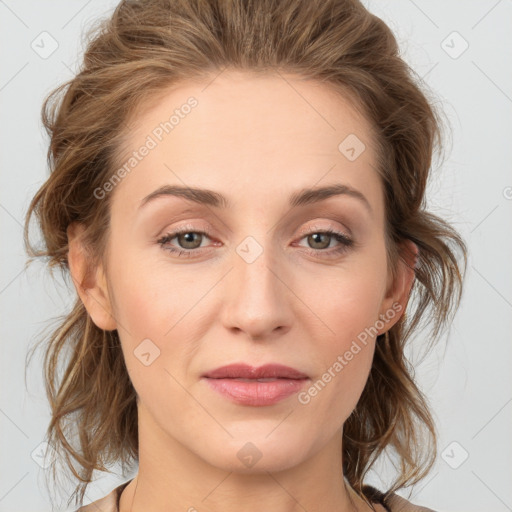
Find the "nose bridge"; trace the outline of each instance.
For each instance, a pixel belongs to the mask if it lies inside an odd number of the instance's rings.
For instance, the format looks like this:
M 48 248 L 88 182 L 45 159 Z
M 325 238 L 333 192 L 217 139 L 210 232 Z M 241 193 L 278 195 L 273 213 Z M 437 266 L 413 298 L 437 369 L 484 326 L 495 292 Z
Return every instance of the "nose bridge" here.
M 276 248 L 271 246 L 271 241 L 270 237 L 264 237 L 260 236 L 258 241 L 254 236 L 248 236 L 237 246 L 236 251 L 238 258 L 235 259 L 235 265 L 240 276 L 242 283 L 246 282 L 252 286 L 258 285 L 258 293 L 268 293 L 275 284 L 275 269 L 277 262 L 275 256 Z
M 239 243 L 235 250 L 237 256 L 234 260 L 237 287 L 241 293 L 240 300 L 250 299 L 251 301 L 268 300 L 272 300 L 272 295 L 280 292 L 276 289 L 277 281 L 275 274 L 277 264 L 275 256 L 276 248 L 270 247 L 271 241 L 270 237 L 263 237 L 261 234 L 257 240 L 255 236 L 249 235 Z
M 280 267 L 277 261 L 275 247 L 270 247 L 272 237 L 260 235 L 259 240 L 254 236 L 249 235 L 239 243 L 233 256 L 233 268 L 225 301 L 225 313 L 224 320 L 227 326 L 236 327 L 255 337 L 270 334 L 275 328 L 287 325 L 286 287 L 279 277 Z

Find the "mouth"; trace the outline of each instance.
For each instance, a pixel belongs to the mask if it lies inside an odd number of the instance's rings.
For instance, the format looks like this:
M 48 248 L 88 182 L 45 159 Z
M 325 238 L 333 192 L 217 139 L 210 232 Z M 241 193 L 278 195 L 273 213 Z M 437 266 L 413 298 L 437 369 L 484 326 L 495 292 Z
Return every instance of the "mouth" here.
M 272 405 L 298 392 L 309 379 L 307 375 L 294 368 L 278 364 L 268 364 L 257 368 L 244 364 L 234 364 L 215 369 L 202 375 L 202 379 L 208 383 L 209 387 L 231 401 L 240 405 L 257 406 L 265 406 Z
M 242 382 L 272 382 L 278 380 L 278 378 L 261 378 L 257 379 L 243 378 L 231 378 L 231 380 L 234 380 Z
M 254 367 L 244 363 L 238 363 L 220 367 L 202 375 L 202 377 L 216 379 L 222 379 L 226 378 L 251 380 L 268 379 L 307 379 L 308 375 L 294 368 L 279 364 L 268 364 L 258 367 Z

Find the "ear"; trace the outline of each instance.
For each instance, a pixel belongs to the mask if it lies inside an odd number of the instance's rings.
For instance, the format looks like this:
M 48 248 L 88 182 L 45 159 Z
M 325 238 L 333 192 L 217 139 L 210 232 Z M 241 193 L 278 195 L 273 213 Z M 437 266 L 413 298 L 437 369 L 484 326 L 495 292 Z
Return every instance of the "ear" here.
M 388 281 L 388 289 L 385 297 L 382 303 L 379 318 L 383 319 L 386 325 L 379 331 L 379 335 L 384 333 L 390 329 L 394 324 L 398 322 L 406 310 L 410 294 L 415 278 L 415 269 L 417 266 L 419 254 L 419 250 L 416 244 L 410 240 L 405 240 L 398 247 L 401 257 L 398 262 L 397 274 L 394 281 L 390 278 Z M 394 312 L 392 318 L 390 314 L 391 310 Z M 399 314 L 394 314 L 399 311 Z
M 91 268 L 91 260 L 90 255 L 83 243 L 84 226 L 78 223 L 72 223 L 67 227 L 68 247 L 68 263 L 71 276 L 78 294 L 89 314 L 96 326 L 104 330 L 113 330 L 117 328 L 115 320 L 112 314 L 112 309 L 107 287 L 106 278 L 101 264 Z

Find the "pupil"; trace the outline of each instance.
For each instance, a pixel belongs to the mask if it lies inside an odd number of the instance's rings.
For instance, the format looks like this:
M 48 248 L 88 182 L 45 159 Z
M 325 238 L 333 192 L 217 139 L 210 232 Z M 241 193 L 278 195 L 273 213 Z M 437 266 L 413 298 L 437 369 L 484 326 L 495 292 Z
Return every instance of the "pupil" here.
M 320 243 L 321 247 L 319 248 L 324 248 L 328 246 L 330 244 L 329 243 L 328 239 L 329 235 L 327 235 L 319 233 L 315 233 L 315 234 L 309 236 L 313 239 L 313 244 Z M 327 244 L 325 244 L 325 241 L 322 245 L 321 238 L 322 236 L 326 236 L 327 240 Z
M 196 248 L 194 247 L 189 247 L 185 244 L 190 244 L 194 245 L 194 239 L 197 234 L 192 232 L 188 232 L 181 235 L 184 239 L 185 247 L 190 248 Z

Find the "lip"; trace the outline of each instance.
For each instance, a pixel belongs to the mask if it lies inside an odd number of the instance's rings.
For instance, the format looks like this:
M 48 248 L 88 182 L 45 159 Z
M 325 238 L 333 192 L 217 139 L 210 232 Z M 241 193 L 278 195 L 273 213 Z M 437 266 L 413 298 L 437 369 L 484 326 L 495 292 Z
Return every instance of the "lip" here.
M 291 367 L 279 364 L 267 364 L 259 367 L 255 367 L 242 363 L 238 363 L 221 367 L 205 373 L 202 377 L 212 389 L 234 402 L 241 405 L 260 406 L 266 406 L 274 404 L 298 392 L 309 379 L 307 375 Z M 264 381 L 257 379 L 265 379 Z
M 307 375 L 294 368 L 279 364 L 266 364 L 257 368 L 244 363 L 236 363 L 217 368 L 202 375 L 202 377 L 217 379 L 228 378 L 242 378 L 249 379 L 272 378 L 305 379 Z

